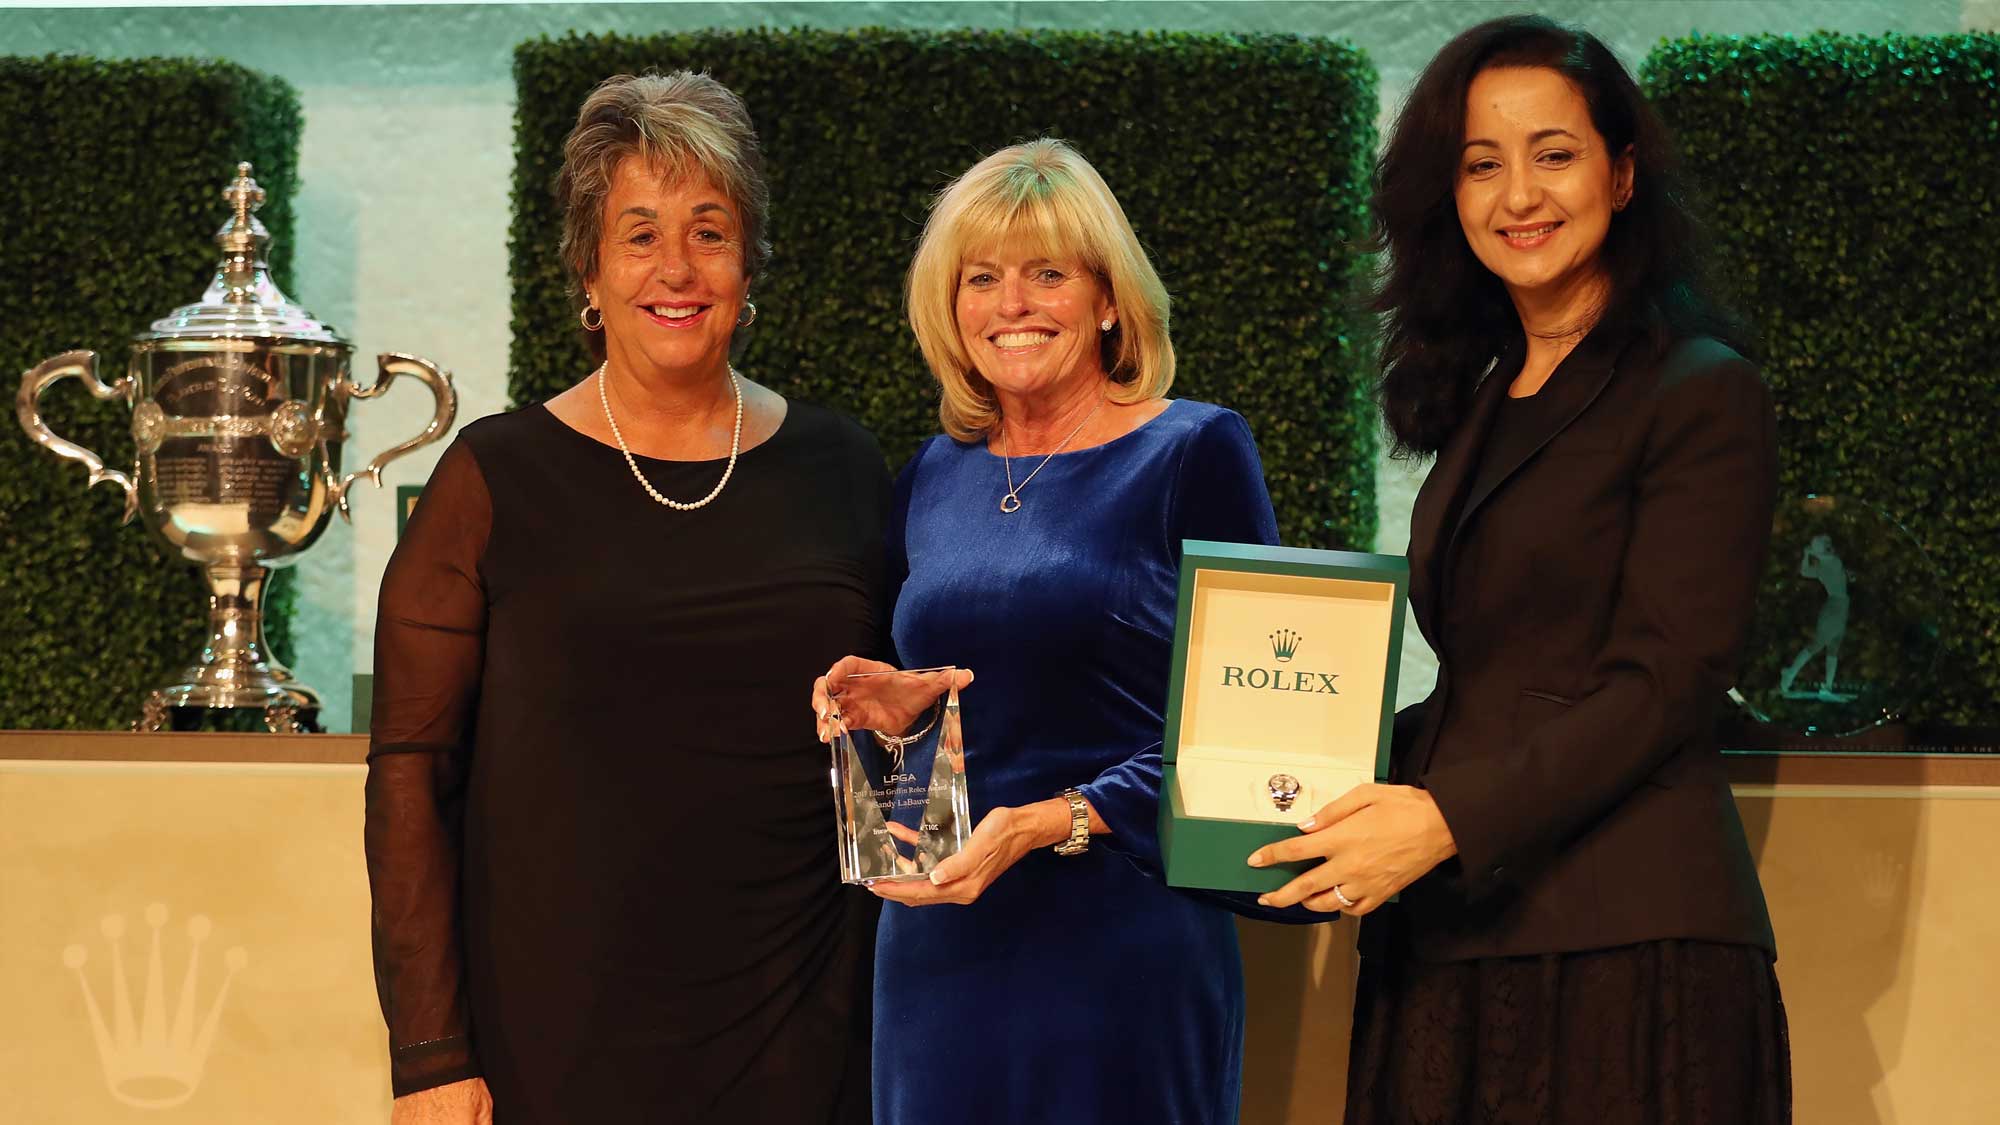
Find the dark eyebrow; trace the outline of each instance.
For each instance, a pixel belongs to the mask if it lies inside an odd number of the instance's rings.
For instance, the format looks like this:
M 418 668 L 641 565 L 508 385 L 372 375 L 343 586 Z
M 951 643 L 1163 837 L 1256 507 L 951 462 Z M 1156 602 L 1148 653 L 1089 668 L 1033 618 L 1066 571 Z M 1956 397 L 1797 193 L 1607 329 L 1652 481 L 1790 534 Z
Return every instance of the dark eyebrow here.
M 1527 142 L 1532 145 L 1554 137 L 1566 137 L 1581 144 L 1581 139 L 1568 131 L 1560 128 L 1548 128 L 1532 133 Z M 1465 142 L 1464 149 L 1480 146 L 1499 148 L 1499 143 L 1491 139 L 1477 138 Z

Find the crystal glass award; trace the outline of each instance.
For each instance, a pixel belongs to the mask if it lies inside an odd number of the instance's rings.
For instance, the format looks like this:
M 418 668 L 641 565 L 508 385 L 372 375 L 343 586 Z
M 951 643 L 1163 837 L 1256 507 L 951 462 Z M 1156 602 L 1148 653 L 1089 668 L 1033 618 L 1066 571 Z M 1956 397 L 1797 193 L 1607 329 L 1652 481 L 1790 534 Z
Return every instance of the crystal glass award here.
M 832 779 L 839 860 L 843 882 L 855 884 L 925 879 L 938 863 L 962 849 L 970 830 L 963 736 L 958 695 L 949 667 L 849 675 L 839 694 L 832 697 Z M 873 729 L 863 724 L 881 724 L 895 732 Z
M 1739 683 L 1732 694 L 1753 720 L 1809 736 L 1846 736 L 1907 715 L 1931 681 L 1939 649 L 1940 575 L 1914 536 L 1879 509 L 1849 497 L 1810 495 L 1778 503 L 1770 548 Z

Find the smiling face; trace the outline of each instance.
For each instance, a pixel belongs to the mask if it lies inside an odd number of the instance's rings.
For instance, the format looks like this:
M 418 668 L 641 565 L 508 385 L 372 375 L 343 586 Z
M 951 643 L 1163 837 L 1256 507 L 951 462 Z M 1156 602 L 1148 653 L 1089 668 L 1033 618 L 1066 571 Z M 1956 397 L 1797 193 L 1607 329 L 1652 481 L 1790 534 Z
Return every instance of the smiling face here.
M 955 301 L 956 328 L 974 367 L 1000 394 L 1033 398 L 1059 395 L 1080 379 L 1096 381 L 1105 375 L 1100 356 L 1101 322 L 1117 318 L 1109 289 L 1077 260 L 1049 257 L 1039 250 L 1005 243 L 973 248 L 960 270 Z
M 625 370 L 674 377 L 698 376 L 726 367 L 730 339 L 747 294 L 742 227 L 737 206 L 702 176 L 666 180 L 636 156 L 618 165 L 605 200 L 595 275 L 585 280 L 588 294 L 602 313 L 608 362 Z
M 1595 284 L 1603 273 L 1598 259 L 1615 209 L 1632 191 L 1633 168 L 1630 153 L 1614 154 L 1593 125 L 1585 97 L 1555 70 L 1537 67 L 1493 67 L 1478 73 L 1468 89 L 1464 141 L 1455 190 L 1457 211 L 1465 237 L 1475 256 L 1520 299 L 1569 293 Z

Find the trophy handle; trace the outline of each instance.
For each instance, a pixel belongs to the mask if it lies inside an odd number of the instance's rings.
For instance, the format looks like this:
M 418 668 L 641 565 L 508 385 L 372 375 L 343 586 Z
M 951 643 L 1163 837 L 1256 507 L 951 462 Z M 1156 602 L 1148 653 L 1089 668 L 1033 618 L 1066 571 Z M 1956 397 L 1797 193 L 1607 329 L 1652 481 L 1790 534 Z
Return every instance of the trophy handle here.
M 362 469 L 345 475 L 333 487 L 334 500 L 343 518 L 352 521 L 347 498 L 349 488 L 364 475 L 378 487 L 382 485 L 381 470 L 389 463 L 422 446 L 437 440 L 449 430 L 456 416 L 457 397 L 451 374 L 427 360 L 412 355 L 391 352 L 378 355 L 379 376 L 373 384 L 364 388 L 345 378 L 336 386 L 336 392 L 346 397 L 368 399 L 376 398 L 400 375 L 411 376 L 423 382 L 433 394 L 435 405 L 433 417 L 419 434 L 380 453 Z
M 59 457 L 81 463 L 89 472 L 88 488 L 104 482 L 114 483 L 124 491 L 126 504 L 121 523 L 129 523 L 138 511 L 139 497 L 133 479 L 125 473 L 105 468 L 102 460 L 95 452 L 55 434 L 43 420 L 39 412 L 39 398 L 47 388 L 68 377 L 79 378 L 95 398 L 101 401 L 116 399 L 125 401 L 129 408 L 134 405 L 137 383 L 128 375 L 107 386 L 97 377 L 95 352 L 88 350 L 76 350 L 52 357 L 24 372 L 16 399 L 17 418 L 31 440 Z

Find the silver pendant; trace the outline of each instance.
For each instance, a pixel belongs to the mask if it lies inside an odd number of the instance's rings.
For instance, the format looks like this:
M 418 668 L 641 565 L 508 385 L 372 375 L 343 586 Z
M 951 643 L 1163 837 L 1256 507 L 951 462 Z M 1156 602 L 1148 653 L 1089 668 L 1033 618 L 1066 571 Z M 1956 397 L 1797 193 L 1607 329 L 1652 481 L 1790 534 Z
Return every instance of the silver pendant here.
M 1013 492 L 1009 492 L 1003 496 L 999 506 L 1000 511 L 1007 514 L 1013 513 L 1021 508 L 1021 503 L 1017 494 Z

